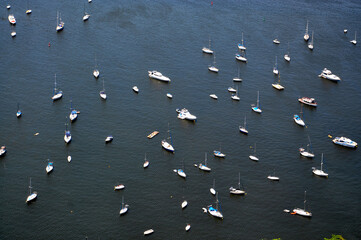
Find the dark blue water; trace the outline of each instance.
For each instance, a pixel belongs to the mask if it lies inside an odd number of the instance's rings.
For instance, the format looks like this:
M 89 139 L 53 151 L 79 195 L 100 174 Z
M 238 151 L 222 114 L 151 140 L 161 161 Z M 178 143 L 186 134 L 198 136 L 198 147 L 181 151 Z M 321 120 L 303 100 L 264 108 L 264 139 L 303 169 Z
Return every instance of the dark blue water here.
M 25 15 L 27 1 L 10 1 L 11 10 L 6 10 L 4 1 L 0 13 L 0 145 L 6 145 L 9 153 L 0 160 L 0 239 L 99 239 L 140 239 L 146 229 L 153 228 L 155 232 L 150 239 L 232 239 L 269 239 L 279 237 L 283 239 L 322 239 L 340 233 L 347 239 L 361 239 L 361 184 L 359 151 L 335 146 L 327 136 L 346 136 L 360 143 L 361 69 L 361 47 L 350 44 L 356 30 L 360 33 L 361 5 L 360 1 L 213 1 L 213 7 L 210 1 L 94 1 L 90 5 L 85 1 L 62 1 L 58 2 L 28 1 L 33 14 Z M 209 191 L 215 177 L 224 218 L 222 222 L 202 212 L 202 208 L 216 201 Z M 298 127 L 291 118 L 301 110 L 297 98 L 303 96 L 315 97 L 319 105 L 316 109 L 303 107 L 307 128 Z M 81 112 L 77 121 L 70 125 L 73 142 L 66 147 L 63 137 L 71 99 L 75 108 Z M 306 208 L 313 212 L 312 220 L 287 214 L 282 209 L 303 208 L 304 190 L 308 190 Z M 202 54 L 201 48 L 208 45 L 209 37 L 216 55 L 216 64 L 220 71 L 217 75 L 206 69 L 213 61 L 212 56 Z M 195 124 L 177 119 L 175 109 L 184 106 L 199 118 Z M 173 156 L 161 148 L 160 141 L 166 136 L 169 123 L 176 152 Z M 309 135 L 316 157 L 312 161 L 299 157 L 298 148 L 307 144 Z M 237 62 L 234 57 L 243 31 L 248 63 Z M 172 79 L 170 85 L 148 79 L 147 70 L 158 70 Z M 325 170 L 330 174 L 328 180 L 313 176 L 310 168 L 319 167 L 321 154 L 324 153 Z M 239 171 L 247 196 L 231 197 L 227 189 L 237 184 Z M 270 86 L 276 79 L 272 72 L 276 55 L 284 91 L 279 92 Z M 338 85 L 317 76 L 325 66 L 343 79 Z M 314 31 L 314 52 L 309 51 L 303 37 L 307 19 L 310 31 Z M 29 206 L 25 204 L 30 176 L 39 198 Z M 55 72 L 59 88 L 64 92 L 63 99 L 53 103 L 51 99 Z M 204 152 L 208 152 L 208 164 L 212 169 L 211 173 L 202 173 L 192 165 L 204 161 Z M 227 90 L 229 86 L 238 87 L 241 102 L 233 102 Z M 61 12 L 65 27 L 64 32 L 55 32 L 57 11 Z M 122 195 L 130 206 L 128 214 L 119 218 Z M 227 156 L 224 160 L 214 159 L 211 152 L 221 146 Z M 257 98 L 259 90 L 262 114 L 253 113 L 250 108 Z M 253 143 L 257 143 L 258 164 L 248 159 Z M 249 136 L 240 134 L 238 128 L 246 114 Z M 172 171 L 184 165 L 187 179 L 183 180 Z M 45 170 L 48 158 L 54 162 L 54 172 L 47 176 Z M 98 81 L 92 77 L 96 57 L 101 76 Z M 105 102 L 99 96 L 103 79 L 108 98 Z M 269 182 L 267 176 L 275 170 L 281 181 Z M 231 81 L 238 73 L 238 65 L 244 82 L 235 84 Z M 12 12 L 18 21 L 12 28 L 6 18 Z M 113 192 L 113 186 L 122 183 L 126 185 L 125 191 Z M 288 41 L 292 63 L 285 62 L 283 56 L 287 51 Z M 157 129 L 161 133 L 150 141 L 145 136 Z M 145 152 L 151 163 L 147 170 L 142 167 Z M 104 139 L 109 133 L 115 137 L 113 142 L 105 146 Z M 83 22 L 84 5 L 91 16 L 88 22 Z M 23 112 L 21 120 L 15 117 L 18 102 Z M 180 205 L 184 198 L 190 204 L 182 211 Z M 187 222 L 193 225 L 189 233 L 183 231 Z M 140 88 L 139 95 L 131 91 L 134 84 Z M 218 94 L 218 102 L 209 98 L 211 93 Z M 282 42 L 277 46 L 271 42 L 276 37 Z M 68 152 L 74 160 L 69 164 L 66 159 Z M 174 95 L 172 101 L 166 98 L 168 91 Z M 10 37 L 11 30 L 18 32 L 15 38 Z

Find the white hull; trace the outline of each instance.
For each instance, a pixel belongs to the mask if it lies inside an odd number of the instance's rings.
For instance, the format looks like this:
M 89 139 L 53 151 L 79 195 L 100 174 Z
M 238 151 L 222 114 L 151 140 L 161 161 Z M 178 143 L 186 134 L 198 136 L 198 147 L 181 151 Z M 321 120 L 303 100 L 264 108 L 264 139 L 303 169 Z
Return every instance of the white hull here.
M 31 14 L 32 12 L 31 8 L 30 10 L 29 8 L 27 11 L 26 9 L 26 14 Z
M 49 165 L 47 165 L 46 170 L 46 171 L 48 174 L 52 172 L 53 170 L 53 166 Z
M 299 118 L 295 117 L 294 116 L 294 121 L 299 125 L 303 127 L 305 126 L 305 124 L 303 120 Z
M 246 192 L 240 189 L 236 189 L 232 187 L 228 190 L 230 190 L 230 194 L 237 195 L 244 195 L 245 193 Z
M 210 192 L 212 195 L 216 195 L 216 192 L 214 188 L 210 188 Z
M 357 41 L 355 40 L 351 40 L 350 42 L 355 45 L 357 44 Z
M 279 73 L 279 71 L 277 69 L 273 69 L 273 73 L 276 75 L 280 74 Z
M 69 119 L 72 121 L 76 120 L 78 115 L 76 114 L 78 113 L 72 113 L 69 115 Z
M 15 15 L 10 14 L 8 17 L 8 19 L 10 23 L 11 24 L 15 25 L 16 24 L 16 20 L 14 16 Z
M 313 158 L 316 156 L 312 153 L 308 152 L 304 150 L 300 150 L 300 154 L 305 157 L 309 158 Z
M 210 172 L 211 170 L 211 168 L 207 167 L 207 166 L 202 164 L 201 162 L 198 167 L 199 169 L 205 171 Z
M 11 36 L 14 37 L 16 36 L 16 32 L 14 30 L 12 33 L 11 31 Z
M 98 70 L 94 70 L 93 72 L 93 76 L 96 78 L 98 78 L 100 73 L 99 72 Z
M 72 139 L 71 134 L 70 136 L 66 136 L 65 134 L 64 139 L 65 143 L 69 143 Z
M 268 176 L 267 178 L 270 180 L 274 181 L 278 181 L 281 179 L 279 177 L 273 176 Z
M 218 73 L 219 71 L 219 69 L 214 66 L 210 66 L 209 68 L 208 66 L 208 70 L 212 72 Z
M 358 146 L 357 142 L 351 140 L 351 139 L 344 137 L 336 137 L 336 138 L 332 140 L 334 144 L 340 145 L 345 147 L 354 148 Z
M 278 83 L 276 84 L 272 84 L 273 87 L 278 90 L 284 90 L 284 87 Z
M 249 158 L 254 161 L 259 161 L 259 160 L 256 156 L 250 155 Z
M 185 199 L 181 204 L 181 208 L 184 209 L 186 206 L 187 208 L 188 203 Z
M 135 86 L 132 88 L 135 93 L 138 93 L 139 92 L 139 88 L 136 86 Z
M 167 77 L 163 75 L 159 72 L 155 71 L 148 71 L 149 75 L 149 77 L 154 79 L 166 82 L 170 82 L 171 80 Z
M 87 21 L 89 19 L 90 15 L 89 14 L 85 14 L 82 19 L 84 20 L 82 21 Z
M 168 93 L 167 94 L 166 96 L 171 99 L 173 98 L 172 94 Z
M 260 108 L 256 107 L 252 107 L 252 110 L 257 113 L 262 113 L 262 110 Z
M 245 62 L 247 62 L 247 58 L 237 54 L 235 57 L 238 61 Z
M 183 178 L 186 178 L 186 174 L 185 173 L 182 169 L 178 169 L 177 172 L 178 175 Z
M 232 93 L 236 93 L 238 91 L 232 87 L 228 87 L 228 91 Z
M 168 151 L 172 152 L 176 151 L 175 150 L 171 144 L 170 144 L 165 140 L 164 139 L 161 143 L 163 148 Z
M 214 94 L 210 94 L 210 97 L 213 99 L 217 100 L 219 98 Z
M 143 168 L 147 168 L 149 165 L 149 161 L 145 161 L 143 165 Z
M 125 188 L 126 187 L 122 184 L 116 186 L 115 185 L 114 190 L 121 190 Z
M 309 44 L 308 47 L 310 50 L 313 50 L 314 48 L 313 44 Z
M 149 235 L 155 232 L 154 231 L 153 229 L 149 229 L 149 230 L 144 231 L 144 235 Z
M 185 228 L 185 231 L 189 232 L 188 231 L 190 230 L 191 226 L 190 224 L 187 224 Z
M 239 126 L 239 129 L 241 133 L 248 134 L 248 130 L 243 127 Z
M 293 212 L 301 216 L 308 217 L 312 217 L 312 213 L 310 212 L 308 212 L 302 209 L 298 208 L 294 209 L 293 208 Z
M 113 139 L 113 137 L 112 136 L 108 136 L 105 140 L 106 143 L 108 143 L 112 141 Z
M 62 98 L 63 95 L 62 92 L 60 92 L 56 94 L 52 97 L 53 102 L 54 101 L 55 101 Z
M 226 155 L 218 151 L 214 151 L 214 156 L 221 158 L 225 158 Z
M 107 99 L 107 94 L 106 96 L 105 92 L 101 91 L 99 94 L 102 99 L 105 100 Z
M 70 163 L 72 159 L 73 158 L 69 155 L 67 158 L 67 161 Z
M 125 215 L 123 214 L 127 213 L 128 209 L 128 205 L 126 205 L 120 210 L 119 214 L 121 215 Z
M 289 55 L 285 54 L 287 55 L 284 55 L 284 59 L 288 62 L 290 62 L 291 59 Z
M 278 39 L 274 39 L 273 42 L 275 44 L 280 44 L 280 41 Z
M 242 79 L 237 77 L 236 77 L 232 79 L 234 80 L 232 81 L 237 82 L 242 82 Z
M 209 206 L 207 210 L 209 214 L 217 218 L 223 219 L 223 214 L 217 210 L 215 209 L 211 209 L 210 207 L 212 206 Z
M 210 49 L 206 47 L 203 47 L 202 49 L 203 53 L 209 54 L 213 54 L 213 51 Z
M 307 42 L 309 39 L 309 34 L 305 34 L 304 36 L 304 40 Z
M 237 95 L 233 95 L 232 94 L 231 99 L 236 101 L 240 101 L 240 99 Z
M 38 193 L 34 192 L 32 194 L 27 197 L 26 202 L 27 203 L 28 203 L 35 200 L 37 198 L 37 194 Z
M 327 173 L 322 170 L 317 169 L 313 169 L 312 173 L 313 171 L 313 175 L 314 174 L 318 176 L 324 177 L 328 177 L 328 173 Z

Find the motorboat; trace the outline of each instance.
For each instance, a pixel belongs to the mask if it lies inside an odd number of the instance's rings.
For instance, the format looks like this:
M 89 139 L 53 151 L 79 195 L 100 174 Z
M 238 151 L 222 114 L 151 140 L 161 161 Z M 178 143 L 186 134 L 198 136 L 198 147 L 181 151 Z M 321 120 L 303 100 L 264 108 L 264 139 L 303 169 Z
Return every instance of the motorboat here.
M 243 33 L 242 31 L 242 38 L 241 43 L 238 43 L 238 49 L 242 51 L 245 51 L 246 49 L 245 45 L 244 47 Z
M 124 197 L 122 197 L 122 203 L 121 208 L 119 214 L 121 215 L 125 215 L 123 214 L 127 213 L 129 206 L 128 204 L 124 204 Z
M 307 21 L 306 28 L 304 36 L 304 40 L 307 42 L 309 39 L 308 26 L 308 19 Z
M 32 192 L 31 179 L 30 177 L 29 190 L 29 194 L 26 200 L 26 203 L 29 203 L 33 201 L 37 198 L 37 192 L 33 191 L 35 192 Z
M 354 148 L 358 146 L 357 142 L 354 141 L 348 138 L 341 136 L 343 137 L 336 137 L 332 140 L 334 144 L 340 145 L 345 147 Z
M 154 70 L 152 71 L 148 71 L 149 77 L 154 79 L 166 82 L 170 82 L 171 80 L 167 77 L 163 75 L 159 72 Z
M 314 98 L 302 97 L 303 98 L 299 98 L 298 101 L 302 103 L 310 106 L 317 107 L 317 103 Z
M 188 231 L 190 230 L 191 226 L 190 224 L 187 224 L 185 228 L 185 231 L 189 232 Z
M 240 54 L 237 53 L 235 56 L 235 58 L 239 61 L 243 62 L 247 62 L 247 58 L 246 58 L 244 53 Z
M 341 81 L 340 77 L 339 77 L 331 72 L 329 69 L 325 68 L 324 68 L 320 75 L 319 76 L 319 77 L 327 79 L 333 81 L 337 81 L 335 82 Z
M 93 72 L 93 76 L 96 78 L 98 78 L 100 73 L 99 74 L 99 70 L 98 69 L 94 69 Z
M 15 25 L 16 24 L 16 20 L 13 14 L 10 14 L 8 17 L 8 19 L 10 23 L 10 24 Z
M 144 158 L 143 168 L 147 168 L 149 166 L 149 162 L 146 157 L 146 153 L 145 156 L 145 160 Z
M 316 169 L 314 166 L 312 169 L 313 174 L 314 174 L 321 177 L 326 177 L 326 178 L 328 177 L 328 173 L 324 172 L 323 169 L 323 154 L 322 152 L 321 163 L 320 169 Z
M 213 99 L 217 100 L 218 98 L 216 94 L 210 94 L 209 96 Z
M 112 135 L 108 135 L 105 140 L 105 143 L 111 143 L 109 142 L 113 141 L 113 136 Z
M 172 94 L 168 93 L 165 95 L 170 99 L 172 99 L 173 98 Z
M 16 32 L 14 31 L 12 31 L 11 34 L 12 37 L 16 37 Z
M 240 184 L 240 174 L 239 172 L 239 176 L 238 187 L 236 188 L 232 187 L 232 186 L 229 188 L 230 194 L 237 195 L 244 195 L 245 193 L 245 191 L 241 189 Z
M 258 93 L 257 96 L 257 104 L 255 107 L 253 104 L 252 109 L 252 110 L 257 113 L 262 113 L 262 111 L 259 106 L 259 91 L 256 93 Z
M 239 130 L 242 134 L 243 133 L 247 135 L 248 134 L 248 130 L 246 128 L 246 117 L 245 115 L 244 124 L 243 126 L 239 126 Z
M 273 40 L 273 43 L 276 44 L 280 44 L 280 42 L 277 38 Z
M 177 173 L 180 177 L 185 178 L 186 178 L 186 174 L 183 169 L 177 169 Z
M 187 208 L 188 203 L 185 199 L 181 204 L 181 208 L 184 209 L 186 206 Z
M 61 16 L 59 12 L 57 12 L 57 22 L 56 31 L 58 32 L 63 30 L 64 29 L 64 25 L 65 25 L 61 18 Z
M 276 57 L 275 66 L 273 68 L 273 73 L 276 75 L 280 74 L 279 73 L 277 61 L 277 55 Z
M 226 155 L 220 151 L 216 150 L 213 151 L 215 157 L 221 158 L 225 158 Z
M 53 93 L 52 100 L 55 101 L 61 99 L 63 95 L 63 92 L 57 89 L 56 77 L 56 73 L 55 75 L 55 79 Z
M 232 93 L 236 93 L 238 91 L 232 87 L 228 87 L 228 91 Z
M 0 151 L 0 156 L 4 156 L 5 155 L 7 151 L 6 146 L 1 146 Z
M 304 127 L 305 125 L 304 121 L 301 119 L 299 115 L 295 114 L 293 118 L 296 123 L 301 126 Z
M 152 133 L 147 136 L 147 138 L 151 139 L 157 135 L 158 133 L 159 135 L 159 131 L 153 131 Z
M 311 152 L 308 151 L 303 148 L 299 148 L 299 151 L 301 155 L 308 158 L 312 158 L 316 156 Z
M 212 216 L 220 219 L 223 219 L 223 215 L 221 211 L 218 208 L 218 202 L 219 204 L 218 196 L 218 192 L 216 195 L 216 208 L 215 208 L 211 205 L 210 204 L 207 208 L 208 213 Z
M 208 54 L 213 54 L 213 51 L 211 49 L 211 40 L 209 37 L 209 46 L 208 47 L 204 47 L 202 48 L 202 52 Z
M 154 231 L 153 229 L 149 229 L 145 231 L 144 230 L 144 235 L 149 235 L 155 232 Z
M 51 173 L 53 171 L 54 165 L 53 167 L 53 162 L 48 162 L 47 167 L 46 165 L 46 170 L 47 174 Z
M 139 93 L 139 88 L 136 86 L 135 86 L 132 88 L 135 93 Z
M 355 30 L 355 39 L 351 40 L 350 42 L 355 45 L 357 44 L 356 36 L 357 32 Z
M 178 112 L 178 118 L 183 120 L 196 121 L 197 119 L 197 117 L 196 116 L 191 114 L 186 108 L 184 108 L 180 110 L 179 109 L 175 110 Z
M 198 166 L 199 169 L 204 171 L 209 172 L 211 171 L 211 167 L 210 169 L 207 165 L 207 153 L 205 153 L 205 162 L 204 164 L 200 163 Z
M 117 190 L 121 190 L 125 188 L 126 187 L 122 184 L 121 184 L 114 186 L 114 188 L 115 192 Z
M 306 192 L 305 190 L 304 205 L 304 209 L 298 208 L 293 209 L 293 213 L 301 216 L 308 217 L 312 217 L 312 213 L 305 210 L 307 209 L 305 208 L 306 202 Z

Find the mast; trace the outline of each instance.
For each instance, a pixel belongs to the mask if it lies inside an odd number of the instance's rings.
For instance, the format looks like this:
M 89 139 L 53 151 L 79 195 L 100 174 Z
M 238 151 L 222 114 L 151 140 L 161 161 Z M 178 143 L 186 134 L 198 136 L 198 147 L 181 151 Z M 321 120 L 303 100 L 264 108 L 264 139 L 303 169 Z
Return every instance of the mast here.
M 244 123 L 244 127 L 246 130 L 246 115 L 245 118 Z
M 323 164 L 323 154 L 322 152 L 321 161 L 321 170 L 322 172 Z
M 254 154 L 256 157 L 256 142 L 255 145 L 254 150 Z
M 207 166 L 207 153 L 205 151 L 205 166 Z
M 238 187 L 240 190 L 240 173 L 239 171 L 239 176 Z
M 305 190 L 304 201 L 304 210 L 305 212 L 306 199 L 306 192 Z
M 308 21 L 307 19 L 306 30 L 305 35 L 309 34 L 308 33 Z
M 242 34 L 242 47 L 244 45 L 243 42 L 243 31 Z
M 209 49 L 212 49 L 210 48 L 211 46 L 211 40 L 209 36 Z
M 258 95 L 257 96 L 257 108 L 259 108 L 259 91 L 257 91 Z
M 57 86 L 56 81 L 56 72 L 55 74 L 55 80 L 54 85 L 53 94 L 55 95 L 57 89 L 56 86 Z
M 312 151 L 313 153 L 312 148 L 311 141 L 309 135 L 308 137 L 309 141 L 309 145 L 307 145 L 310 149 L 312 154 Z M 307 151 L 309 150 L 308 148 Z
M 31 183 L 31 179 L 30 177 L 29 190 L 29 195 L 31 195 L 31 188 L 32 190 Z

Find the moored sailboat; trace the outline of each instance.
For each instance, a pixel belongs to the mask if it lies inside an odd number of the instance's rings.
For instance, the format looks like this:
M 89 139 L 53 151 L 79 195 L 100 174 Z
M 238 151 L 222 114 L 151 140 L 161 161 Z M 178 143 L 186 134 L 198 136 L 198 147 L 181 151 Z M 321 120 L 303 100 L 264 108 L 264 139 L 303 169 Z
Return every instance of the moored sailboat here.
M 30 177 L 29 188 L 29 194 L 26 200 L 26 203 L 29 203 L 33 201 L 37 198 L 37 192 L 33 191 L 35 192 L 32 192 L 31 179 Z
M 299 208 L 297 208 L 293 209 L 293 213 L 297 214 L 301 216 L 308 217 L 312 217 L 312 213 L 307 211 L 306 210 L 306 192 L 305 190 L 304 201 L 304 207 L 303 209 Z
M 328 173 L 327 173 L 323 171 L 323 154 L 322 152 L 321 158 L 321 162 L 320 169 L 316 169 L 314 166 L 312 169 L 313 174 L 314 174 L 321 177 L 326 177 L 326 178 L 328 177 Z

